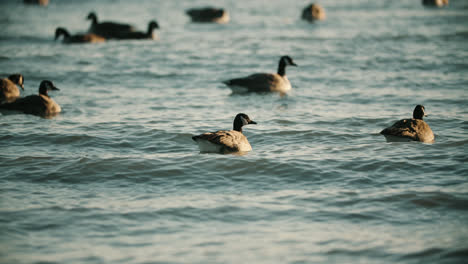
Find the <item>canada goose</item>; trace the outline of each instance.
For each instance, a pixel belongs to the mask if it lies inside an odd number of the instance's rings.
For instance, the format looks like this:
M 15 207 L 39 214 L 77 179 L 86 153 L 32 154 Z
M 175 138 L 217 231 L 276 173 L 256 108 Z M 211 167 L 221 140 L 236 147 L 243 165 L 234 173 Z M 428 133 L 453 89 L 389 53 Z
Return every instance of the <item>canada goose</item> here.
M 153 33 L 154 28 L 155 29 L 159 29 L 159 26 L 157 22 L 153 20 L 149 22 L 147 32 L 128 32 L 122 33 L 119 39 L 154 39 L 155 37 Z
M 277 73 L 259 73 L 250 75 L 246 77 L 227 80 L 222 82 L 230 87 L 234 93 L 251 92 L 278 92 L 284 94 L 291 89 L 291 85 L 286 75 L 286 66 L 290 65 L 293 66 L 297 66 L 293 61 L 291 57 L 287 56 L 282 56 L 279 61 L 278 69 Z
M 4 78 L 0 79 L 0 102 L 9 101 L 20 96 L 20 91 L 16 85 L 19 85 L 24 92 L 24 79 L 23 75 L 19 74 L 13 74 L 9 76 L 7 77 L 9 78 Z
M 82 34 L 70 35 L 68 31 L 64 28 L 60 27 L 56 29 L 55 36 L 55 40 L 56 40 L 61 36 L 63 35 L 63 43 L 71 44 L 72 43 L 95 43 L 106 42 L 105 38 L 102 37 L 92 33 Z
M 0 109 L 20 111 L 24 113 L 42 116 L 47 116 L 55 114 L 60 112 L 61 108 L 53 99 L 48 96 L 48 91 L 53 90 L 59 90 L 50 80 L 45 80 L 40 83 L 39 89 L 39 95 L 32 95 L 21 98 L 9 103 L 0 104 Z
M 449 0 L 422 0 L 422 4 L 428 6 L 435 6 L 440 7 L 446 5 L 450 4 L 449 3 Z
M 210 7 L 207 7 L 203 8 L 196 8 L 190 9 L 186 11 L 186 14 L 191 17 L 192 22 L 209 23 L 225 23 L 229 22 L 230 16 L 229 18 L 229 13 L 223 9 L 221 9 Z
M 101 36 L 107 39 L 112 38 L 118 38 L 124 33 L 135 31 L 134 27 L 128 24 L 121 24 L 113 22 L 106 22 L 98 23 L 97 16 L 94 12 L 90 12 L 87 18 L 88 20 L 92 20 L 92 23 L 88 31 L 89 33 L 93 33 L 97 35 Z
M 36 4 L 45 6 L 48 5 L 49 1 L 50 0 L 24 0 L 23 2 L 26 4 Z
M 423 117 L 428 115 L 426 115 L 424 106 L 420 105 L 417 105 L 414 110 L 412 119 L 404 119 L 396 122 L 390 127 L 386 128 L 379 133 L 383 134 L 386 137 L 388 141 L 401 141 L 397 138 L 404 139 L 429 143 L 430 142 L 434 142 L 434 135 L 430 127 L 423 119 Z
M 253 149 L 245 136 L 242 132 L 242 126 L 250 124 L 258 124 L 253 121 L 245 114 L 241 113 L 236 115 L 233 124 L 233 130 L 227 131 L 223 130 L 215 132 L 210 132 L 202 134 L 197 136 L 193 136 L 192 139 L 198 143 L 201 152 L 229 153 L 232 152 L 247 152 Z
M 324 20 L 326 17 L 325 11 L 324 10 L 320 5 L 312 3 L 304 8 L 302 14 L 302 19 L 306 20 L 310 22 L 313 22 L 317 20 Z

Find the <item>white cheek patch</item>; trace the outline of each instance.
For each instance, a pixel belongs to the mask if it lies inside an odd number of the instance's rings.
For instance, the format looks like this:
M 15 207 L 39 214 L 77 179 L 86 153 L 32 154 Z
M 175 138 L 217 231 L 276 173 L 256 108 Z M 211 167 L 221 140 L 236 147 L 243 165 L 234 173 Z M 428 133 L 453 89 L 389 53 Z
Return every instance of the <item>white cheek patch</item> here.
M 241 118 L 240 116 L 243 125 L 246 125 L 250 123 L 246 120 L 248 119 L 245 119 L 245 118 L 241 116 Z

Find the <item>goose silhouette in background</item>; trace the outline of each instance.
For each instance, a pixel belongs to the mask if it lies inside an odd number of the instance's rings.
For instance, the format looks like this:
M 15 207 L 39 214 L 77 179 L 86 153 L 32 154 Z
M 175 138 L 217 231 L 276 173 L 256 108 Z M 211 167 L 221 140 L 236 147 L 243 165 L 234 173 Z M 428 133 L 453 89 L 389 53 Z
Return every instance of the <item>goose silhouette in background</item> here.
M 302 14 L 301 18 L 310 22 L 313 22 L 317 20 L 324 20 L 326 17 L 325 11 L 324 10 L 320 5 L 313 3 L 304 8 Z
M 279 61 L 277 73 L 258 73 L 250 75 L 246 77 L 231 79 L 222 82 L 225 84 L 235 93 L 256 92 L 256 93 L 267 92 L 279 92 L 280 94 L 284 94 L 291 90 L 291 85 L 286 75 L 286 66 L 298 66 L 294 62 L 292 58 L 288 56 L 282 56 Z
M 9 78 L 4 78 L 0 79 L 0 103 L 2 102 L 14 100 L 16 98 L 20 96 L 20 91 L 16 85 L 20 86 L 23 91 L 24 91 L 24 78 L 22 74 L 13 74 L 9 76 L 7 77 Z
M 23 2 L 26 4 L 34 4 L 38 5 L 47 6 L 49 2 L 49 0 L 24 0 Z
M 233 130 L 228 131 L 222 130 L 214 132 L 210 132 L 195 136 L 192 137 L 193 140 L 197 142 L 199 146 L 200 152 L 225 153 L 240 152 L 244 152 L 251 151 L 252 148 L 246 137 L 242 132 L 242 127 L 249 124 L 258 124 L 252 120 L 245 114 L 240 113 L 236 115 L 233 124 Z
M 63 43 L 69 44 L 80 43 L 101 43 L 106 41 L 106 39 L 102 37 L 92 33 L 82 34 L 70 35 L 70 34 L 65 28 L 59 27 L 58 27 L 55 32 L 55 40 L 59 39 L 62 35 L 63 37 Z
M 422 0 L 422 4 L 426 6 L 441 7 L 449 4 L 449 0 Z
M 158 23 L 154 20 L 149 22 L 147 32 L 137 32 L 139 31 L 128 32 L 122 33 L 119 38 L 120 39 L 154 39 L 156 38 L 155 34 L 153 34 L 154 29 L 159 29 L 159 27 Z
M 21 98 L 19 98 L 12 102 L 0 104 L 0 109 L 18 111 L 28 114 L 43 116 L 49 116 L 54 115 L 61 112 L 61 108 L 53 99 L 48 96 L 48 91 L 60 90 L 49 80 L 45 80 L 40 83 L 38 95 L 31 95 Z
M 132 25 L 113 22 L 107 22 L 109 21 L 99 23 L 97 17 L 97 15 L 93 12 L 91 12 L 87 17 L 87 19 L 92 21 L 91 25 L 88 31 L 89 33 L 93 33 L 97 35 L 101 36 L 107 39 L 112 38 L 118 38 L 122 36 L 122 34 L 129 32 L 135 31 L 135 29 Z
M 386 137 L 387 141 L 418 141 L 428 143 L 434 142 L 435 138 L 433 132 L 430 127 L 423 119 L 424 116 L 427 116 L 425 112 L 425 107 L 421 105 L 417 105 L 414 110 L 412 119 L 406 119 L 400 120 L 395 123 L 391 126 L 379 132 Z
M 203 8 L 193 8 L 186 11 L 186 14 L 191 17 L 192 22 L 205 23 L 228 23 L 230 19 L 229 14 L 228 12 L 223 9 L 216 8 L 210 7 L 207 7 Z

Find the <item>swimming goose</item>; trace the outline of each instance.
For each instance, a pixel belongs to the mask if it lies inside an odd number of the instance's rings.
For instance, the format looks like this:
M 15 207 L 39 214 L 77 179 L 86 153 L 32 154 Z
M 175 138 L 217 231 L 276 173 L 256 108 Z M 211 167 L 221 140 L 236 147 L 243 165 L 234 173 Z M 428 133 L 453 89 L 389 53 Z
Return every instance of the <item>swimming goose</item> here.
M 221 130 L 221 131 L 205 133 L 197 136 L 193 136 L 192 139 L 198 143 L 201 152 L 229 153 L 232 152 L 246 152 L 252 150 L 252 148 L 246 137 L 242 132 L 242 126 L 250 124 L 258 124 L 253 121 L 245 114 L 240 113 L 236 115 L 233 124 L 233 130 L 227 131 Z
M 63 35 L 63 43 L 71 44 L 72 43 L 95 43 L 106 42 L 105 38 L 102 37 L 92 33 L 72 35 L 70 35 L 68 31 L 64 28 L 60 27 L 56 29 L 55 36 L 55 40 L 56 40 L 61 36 Z
M 306 20 L 310 22 L 313 22 L 317 20 L 324 20 L 326 17 L 325 11 L 324 10 L 320 5 L 312 3 L 304 8 L 302 14 L 302 19 Z
M 18 84 L 24 92 L 24 79 L 23 75 L 19 74 L 13 74 L 9 76 L 7 77 L 9 78 L 4 78 L 0 79 L 0 102 L 13 100 L 15 98 L 19 97 L 20 93 L 20 91 L 17 86 Z
M 186 11 L 186 14 L 191 17 L 192 22 L 209 23 L 228 23 L 230 18 L 228 12 L 223 9 L 221 9 L 210 7 L 206 7 L 204 8 L 196 8 L 190 9 Z
M 291 57 L 287 56 L 282 56 L 279 61 L 278 69 L 277 73 L 259 73 L 250 75 L 246 77 L 227 80 L 222 82 L 230 87 L 234 93 L 251 92 L 278 92 L 284 94 L 291 89 L 291 85 L 286 75 L 286 66 L 290 65 L 293 66 L 297 66 L 293 61 Z
M 118 38 L 124 33 L 135 31 L 134 27 L 128 24 L 121 24 L 113 22 L 104 22 L 98 23 L 97 16 L 94 12 L 90 12 L 87 18 L 88 20 L 92 20 L 92 23 L 88 31 L 89 33 L 93 33 L 97 35 L 101 36 L 107 39 L 112 38 Z
M 435 6 L 440 7 L 446 5 L 450 4 L 449 3 L 449 0 L 422 0 L 422 4 L 428 6 Z
M 20 111 L 27 114 L 31 114 L 35 115 L 46 116 L 52 115 L 60 112 L 61 108 L 53 99 L 48 96 L 48 91 L 53 90 L 59 90 L 50 80 L 45 80 L 40 83 L 39 89 L 39 95 L 32 95 L 21 98 L 9 103 L 0 104 L 0 109 Z
M 23 2 L 26 4 L 36 4 L 44 6 L 48 5 L 49 1 L 50 0 L 24 0 Z
M 153 34 L 153 30 L 155 29 L 159 29 L 159 26 L 157 22 L 153 20 L 149 22 L 147 32 L 128 32 L 122 33 L 119 39 L 155 39 L 155 35 Z
M 383 134 L 386 137 L 388 141 L 395 141 L 397 138 L 423 142 L 429 143 L 434 141 L 434 135 L 429 125 L 424 121 L 423 122 L 423 117 L 426 116 L 424 106 L 420 105 L 417 105 L 414 110 L 412 119 L 404 119 L 396 122 L 390 127 L 386 128 L 379 133 Z

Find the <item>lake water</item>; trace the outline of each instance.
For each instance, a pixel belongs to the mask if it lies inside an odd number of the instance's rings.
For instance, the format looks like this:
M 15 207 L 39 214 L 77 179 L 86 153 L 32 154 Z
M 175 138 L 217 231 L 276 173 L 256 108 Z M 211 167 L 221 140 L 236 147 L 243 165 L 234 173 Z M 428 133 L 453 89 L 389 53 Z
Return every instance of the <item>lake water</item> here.
M 0 1 L 0 77 L 19 72 L 25 76 L 25 95 L 36 94 L 40 81 L 50 79 L 62 90 L 50 94 L 64 111 L 52 119 L 22 114 L 0 114 L 0 263 L 466 263 L 468 256 L 468 107 L 468 2 L 453 0 L 447 8 L 424 8 L 419 0 L 409 1 L 321 0 L 327 15 L 327 20 L 312 24 L 300 20 L 301 10 L 309 1 L 213 1 L 214 5 L 226 8 L 232 16 L 227 25 L 191 24 L 184 9 L 206 5 L 208 1 L 64 1 L 54 0 L 46 7 L 26 6 L 20 1 Z M 63 26 L 73 33 L 86 32 L 90 23 L 84 18 L 93 10 L 101 21 L 127 22 L 144 31 L 152 18 L 160 24 L 157 41 L 111 41 L 102 44 L 66 45 L 53 39 L 56 26 Z M 254 150 L 245 155 L 202 154 L 190 136 L 205 132 L 232 128 L 233 117 L 242 111 L 258 123 L 243 129 Z M 299 67 L 287 67 L 287 73 L 293 87 L 288 96 L 273 94 L 233 95 L 220 81 L 259 72 L 275 72 L 280 56 L 288 54 Z M 424 104 L 429 115 L 426 120 L 436 135 L 435 143 L 388 143 L 379 132 L 399 119 L 410 117 L 416 104 Z

